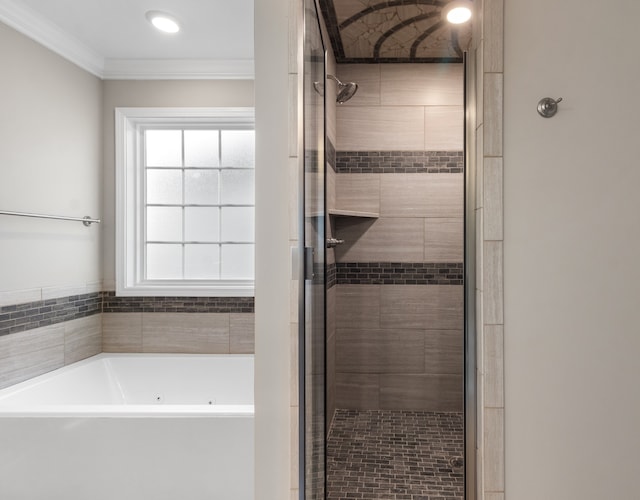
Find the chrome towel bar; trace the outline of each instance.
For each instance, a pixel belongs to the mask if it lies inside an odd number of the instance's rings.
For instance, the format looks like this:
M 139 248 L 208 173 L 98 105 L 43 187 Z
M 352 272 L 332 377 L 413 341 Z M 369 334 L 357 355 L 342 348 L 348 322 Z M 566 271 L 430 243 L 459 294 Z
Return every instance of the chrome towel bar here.
M 29 213 L 6 211 L 0 211 L 0 215 L 5 215 L 36 218 L 53 219 L 60 220 L 77 221 L 82 222 L 84 226 L 89 226 L 93 223 L 97 224 L 101 222 L 100 219 L 94 219 L 88 216 L 82 217 L 83 218 L 75 217 L 60 216 Z

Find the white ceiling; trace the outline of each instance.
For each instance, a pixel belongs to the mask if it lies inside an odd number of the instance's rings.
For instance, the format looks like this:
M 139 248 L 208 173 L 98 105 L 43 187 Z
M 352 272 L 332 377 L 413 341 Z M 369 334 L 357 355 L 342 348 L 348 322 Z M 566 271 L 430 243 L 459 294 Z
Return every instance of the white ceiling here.
M 253 0 L 0 0 L 0 20 L 31 37 L 79 65 L 103 78 L 152 77 L 157 73 L 157 78 L 175 77 L 200 78 L 251 78 L 253 73 Z M 155 30 L 145 18 L 145 13 L 150 10 L 166 11 L 178 19 L 182 28 L 178 34 L 168 35 Z

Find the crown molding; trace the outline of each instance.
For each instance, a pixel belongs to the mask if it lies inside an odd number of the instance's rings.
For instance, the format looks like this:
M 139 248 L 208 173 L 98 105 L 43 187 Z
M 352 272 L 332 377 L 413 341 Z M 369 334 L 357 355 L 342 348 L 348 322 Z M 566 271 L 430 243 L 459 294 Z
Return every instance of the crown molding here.
M 178 79 L 254 79 L 254 60 L 222 60 L 200 59 L 106 59 L 104 64 L 103 79 L 173 80 Z
M 104 58 L 77 39 L 36 13 L 31 9 L 14 0 L 0 0 L 0 20 L 4 23 L 66 59 L 92 74 L 102 78 L 104 70 Z
M 254 79 L 254 60 L 171 59 L 106 59 L 83 43 L 26 6 L 15 0 L 0 0 L 0 21 L 92 74 L 102 79 L 174 80 L 181 79 Z

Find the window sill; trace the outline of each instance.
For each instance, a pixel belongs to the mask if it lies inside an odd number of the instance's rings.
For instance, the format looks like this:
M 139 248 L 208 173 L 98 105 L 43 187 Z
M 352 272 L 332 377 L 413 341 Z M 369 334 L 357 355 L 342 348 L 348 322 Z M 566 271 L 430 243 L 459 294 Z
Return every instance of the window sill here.
M 190 284 L 178 285 L 140 284 L 135 286 L 123 287 L 117 287 L 116 292 L 116 296 L 130 297 L 139 296 L 145 297 L 149 296 L 162 297 L 251 297 L 255 296 L 255 288 L 253 283 L 245 285 L 234 284 L 232 285 L 221 285 L 213 286 L 209 284 L 205 285 Z

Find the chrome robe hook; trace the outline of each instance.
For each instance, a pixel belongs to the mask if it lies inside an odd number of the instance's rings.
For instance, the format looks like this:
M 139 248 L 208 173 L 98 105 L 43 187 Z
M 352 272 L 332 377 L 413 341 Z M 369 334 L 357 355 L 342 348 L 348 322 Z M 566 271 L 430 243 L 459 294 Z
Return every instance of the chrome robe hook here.
M 549 118 L 553 117 L 557 112 L 557 106 L 563 99 L 562 97 L 555 99 L 547 97 L 542 99 L 538 102 L 537 111 L 542 117 Z

